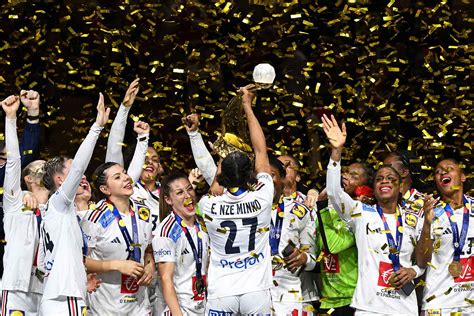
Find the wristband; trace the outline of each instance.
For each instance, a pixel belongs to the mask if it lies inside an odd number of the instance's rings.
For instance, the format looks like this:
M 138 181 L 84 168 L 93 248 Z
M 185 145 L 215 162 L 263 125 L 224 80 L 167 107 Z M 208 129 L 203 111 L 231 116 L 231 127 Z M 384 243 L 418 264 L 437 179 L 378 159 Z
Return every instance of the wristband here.
M 27 119 L 34 121 L 32 120 L 37 120 L 41 117 L 38 115 L 34 116 L 30 115 L 27 115 Z
M 148 139 L 148 136 L 141 136 L 143 137 L 139 137 L 138 140 L 139 141 L 144 141 Z

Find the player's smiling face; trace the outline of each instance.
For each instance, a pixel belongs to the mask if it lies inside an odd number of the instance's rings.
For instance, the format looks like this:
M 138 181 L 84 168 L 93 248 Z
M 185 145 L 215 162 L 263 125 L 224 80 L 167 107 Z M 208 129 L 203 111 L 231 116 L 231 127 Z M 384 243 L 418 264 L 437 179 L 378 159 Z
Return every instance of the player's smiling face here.
M 144 182 L 152 181 L 156 181 L 156 178 L 160 176 L 164 171 L 162 166 L 160 162 L 160 159 L 155 149 L 151 147 L 148 147 L 143 170 L 141 176 L 141 180 Z
M 453 160 L 449 159 L 445 159 L 438 163 L 435 169 L 435 183 L 437 188 L 440 195 L 445 196 L 449 196 L 458 190 L 462 190 L 463 186 L 463 182 L 465 181 L 465 176 L 460 168 L 458 163 Z
M 189 218 L 195 215 L 196 199 L 196 195 L 194 190 L 191 184 L 187 178 L 180 178 L 175 180 L 169 184 L 170 192 L 168 196 L 165 196 L 165 200 L 167 204 L 169 204 L 176 213 L 183 218 Z
M 100 190 L 107 196 L 122 197 L 130 197 L 133 193 L 132 181 L 130 177 L 121 165 L 116 164 L 108 168 L 105 172 L 106 180 L 105 184 L 100 186 Z
M 400 188 L 400 178 L 396 171 L 389 167 L 381 167 L 376 174 L 374 186 L 374 193 L 378 201 L 398 199 L 399 192 Z

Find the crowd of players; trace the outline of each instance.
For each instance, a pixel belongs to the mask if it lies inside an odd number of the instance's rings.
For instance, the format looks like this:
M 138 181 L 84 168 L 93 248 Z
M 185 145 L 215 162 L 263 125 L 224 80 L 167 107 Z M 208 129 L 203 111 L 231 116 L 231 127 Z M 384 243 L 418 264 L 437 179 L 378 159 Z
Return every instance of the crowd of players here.
M 3 259 L 1 315 L 239 315 L 456 315 L 474 315 L 474 263 L 471 256 L 474 237 L 472 198 L 464 194 L 465 176 L 459 162 L 451 158 L 441 159 L 433 170 L 438 196 L 422 193 L 413 188 L 409 161 L 402 152 L 389 153 L 377 171 L 365 163 L 354 163 L 341 169 L 341 157 L 347 134 L 344 126 L 331 117 L 322 116 L 322 126 L 331 147 L 331 155 L 327 168 L 326 188 L 322 191 L 311 190 L 305 195 L 297 190 L 299 162 L 289 156 L 275 157 L 267 151 L 266 138 L 252 108 L 254 93 L 247 87 L 241 88 L 243 110 L 247 119 L 253 156 L 237 149 L 216 162 L 209 152 L 199 131 L 199 116 L 193 113 L 183 119 L 197 168 L 188 174 L 174 170 L 165 173 L 155 148 L 148 146 L 150 126 L 141 120 L 133 124 L 137 139 L 133 158 L 124 160 L 122 148 L 128 114 L 139 90 L 138 78 L 129 87 L 115 117 L 109 133 L 105 161 L 93 173 L 90 184 L 85 175 L 97 141 L 111 114 L 100 94 L 96 120 L 73 158 L 55 157 L 47 161 L 32 160 L 38 150 L 39 94 L 31 90 L 7 97 L 1 104 L 5 117 L 5 143 L 0 149 L 1 174 L 3 181 L 3 225 L 6 242 Z M 17 137 L 17 115 L 21 103 L 26 107 L 27 119 L 22 142 Z M 205 180 L 210 192 L 198 197 L 197 188 Z

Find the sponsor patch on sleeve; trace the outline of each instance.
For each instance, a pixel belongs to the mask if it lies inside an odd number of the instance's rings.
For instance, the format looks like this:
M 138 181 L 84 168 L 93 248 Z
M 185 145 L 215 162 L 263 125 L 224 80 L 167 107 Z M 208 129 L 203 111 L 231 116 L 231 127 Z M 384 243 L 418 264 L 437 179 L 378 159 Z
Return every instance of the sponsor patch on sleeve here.
M 304 205 L 297 203 L 296 202 L 291 211 L 289 212 L 295 215 L 300 219 L 303 219 L 306 214 L 308 210 L 307 209 Z
M 363 211 L 372 212 L 376 212 L 376 208 L 373 206 L 368 205 L 364 203 L 362 203 L 362 205 Z
M 114 220 L 115 218 L 113 214 L 110 210 L 106 210 L 108 211 L 105 211 L 101 217 L 100 216 L 99 222 L 103 228 L 107 228 Z

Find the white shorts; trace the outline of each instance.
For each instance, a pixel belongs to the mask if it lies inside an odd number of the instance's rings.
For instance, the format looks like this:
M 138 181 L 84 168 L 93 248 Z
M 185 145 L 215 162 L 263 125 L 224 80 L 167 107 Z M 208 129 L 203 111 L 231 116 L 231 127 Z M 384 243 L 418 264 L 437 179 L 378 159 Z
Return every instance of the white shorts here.
M 224 297 L 213 299 L 208 299 L 206 306 L 206 315 L 211 316 L 215 316 L 244 315 L 271 315 L 271 298 L 270 289 L 261 291 L 246 293 L 241 295 Z
M 20 291 L 10 291 L 4 290 L 2 292 L 2 296 L 1 315 L 17 315 L 34 316 L 38 315 L 39 307 L 41 300 L 42 294 L 35 293 L 31 293 Z
M 272 314 L 276 316 L 282 315 L 301 316 L 310 316 L 315 314 L 311 311 L 314 309 L 311 304 L 302 302 L 277 302 L 273 301 L 272 304 L 273 312 Z
M 78 316 L 87 315 L 87 306 L 82 298 L 61 296 L 57 298 L 52 300 L 44 300 L 41 302 L 40 313 L 41 316 Z
M 459 307 L 457 308 L 451 308 L 433 309 L 423 310 L 422 309 L 421 316 L 448 316 L 452 314 L 450 313 L 460 313 L 464 316 L 474 316 L 474 307 Z

